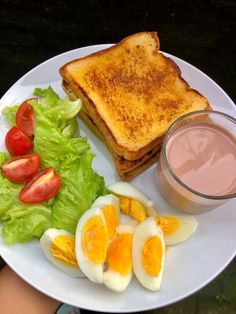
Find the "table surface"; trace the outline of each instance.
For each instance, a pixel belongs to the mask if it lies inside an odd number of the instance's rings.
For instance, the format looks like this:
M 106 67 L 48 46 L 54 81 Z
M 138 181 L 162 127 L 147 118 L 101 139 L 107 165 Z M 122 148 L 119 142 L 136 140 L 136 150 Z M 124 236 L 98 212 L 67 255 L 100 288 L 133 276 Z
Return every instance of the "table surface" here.
M 49 0 L 33 1 L 1 0 L 0 5 L 0 50 L 1 74 L 0 95 L 4 94 L 11 85 L 26 72 L 38 64 L 60 53 L 79 47 L 96 44 L 117 42 L 126 36 L 141 31 L 157 31 L 161 42 L 161 50 L 174 55 L 192 64 L 207 74 L 221 86 L 232 99 L 236 100 L 235 68 L 236 42 L 235 38 L 236 22 L 236 1 L 203 1 L 173 1 L 167 0 L 129 1 L 94 0 L 80 1 L 55 1 Z M 234 259 L 221 275 L 197 293 L 173 305 L 160 309 L 147 312 L 147 313 L 170 314 L 190 313 L 203 314 L 231 314 L 236 313 L 236 259 Z M 0 257 L 0 268 L 5 264 Z

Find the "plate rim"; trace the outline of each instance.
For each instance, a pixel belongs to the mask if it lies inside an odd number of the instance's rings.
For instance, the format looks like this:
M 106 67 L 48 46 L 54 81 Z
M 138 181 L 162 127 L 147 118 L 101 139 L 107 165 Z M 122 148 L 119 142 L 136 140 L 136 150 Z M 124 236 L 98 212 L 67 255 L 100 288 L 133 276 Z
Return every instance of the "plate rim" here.
M 213 280 L 231 263 L 234 258 L 236 254 L 236 245 L 235 250 L 227 261 L 210 277 L 201 284 L 194 289 L 184 294 L 179 297 L 177 297 L 168 302 L 163 302 L 159 304 L 148 307 L 144 306 L 143 308 L 128 310 L 122 308 L 118 309 L 97 309 L 101 311 L 113 313 L 128 313 L 138 312 L 156 309 L 173 304 L 186 298 L 200 290 L 208 284 Z M 63 52 L 48 59 L 42 62 L 31 69 L 14 82 L 4 94 L 1 98 L 1 103 L 3 103 L 10 92 L 27 76 L 44 65 L 64 56 L 68 54 L 83 50 L 90 49 L 96 49 L 96 51 L 108 48 L 115 44 L 97 44 L 95 45 L 90 45 L 77 48 Z M 224 91 L 222 87 L 216 83 L 213 79 L 195 66 L 180 58 L 166 52 L 160 51 L 166 56 L 174 59 L 185 64 L 186 66 L 191 68 L 191 70 L 196 71 L 209 80 L 213 84 L 215 88 L 219 89 L 224 95 L 235 109 L 236 110 L 235 104 L 228 94 Z M 2 254 L 0 254 L 6 262 L 8 266 L 12 268 L 18 275 L 21 278 L 33 287 L 44 294 L 48 296 L 61 302 L 75 306 L 75 305 L 69 303 L 65 300 L 57 298 L 49 292 L 45 292 L 42 288 L 31 282 L 31 280 L 25 276 L 18 272 L 14 264 L 8 261 L 8 258 L 3 257 Z M 92 310 L 97 310 L 96 308 L 83 306 L 82 305 L 81 309 Z M 0 104 L 0 111 L 2 107 Z

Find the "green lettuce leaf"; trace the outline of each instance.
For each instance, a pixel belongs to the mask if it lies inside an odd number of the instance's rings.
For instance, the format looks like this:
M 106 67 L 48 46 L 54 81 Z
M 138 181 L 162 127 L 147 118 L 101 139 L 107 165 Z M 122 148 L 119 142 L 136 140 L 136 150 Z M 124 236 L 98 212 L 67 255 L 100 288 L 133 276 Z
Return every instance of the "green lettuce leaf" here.
M 1 221 L 1 216 L 10 209 L 11 209 L 12 205 L 18 202 L 18 198 L 19 192 L 22 186 L 22 185 L 13 183 L 7 179 L 0 172 L 0 219 Z M 0 153 L 0 164 L 6 160 L 8 159 L 8 154 L 4 153 Z
M 62 185 L 52 205 L 52 226 L 58 228 L 74 233 L 78 221 L 81 216 L 91 205 L 94 200 L 99 196 L 104 194 L 106 190 L 105 187 L 104 178 L 98 175 L 92 168 L 92 162 L 94 155 L 91 151 L 87 139 L 78 135 L 73 137 L 78 124 L 75 124 L 75 116 L 81 108 L 81 101 L 72 102 L 67 98 L 61 100 L 57 94 L 50 87 L 46 89 L 36 89 L 35 94 L 40 97 L 40 107 L 37 103 L 33 104 L 36 114 L 36 126 L 34 144 L 35 142 L 35 150 L 41 155 L 43 164 L 46 167 L 51 166 L 55 167 L 60 174 L 62 181 Z
M 23 243 L 30 241 L 35 237 L 40 238 L 46 229 L 47 230 L 51 225 L 51 210 L 47 208 L 42 205 L 27 207 L 29 206 L 19 205 L 19 209 L 15 208 L 10 214 L 11 218 L 3 223 L 3 228 L 2 233 L 5 241 L 9 244 L 13 244 L 18 242 Z
M 13 183 L 7 179 L 0 172 L 0 219 L 3 223 L 3 227 L 2 234 L 6 242 L 10 244 L 18 242 L 26 242 L 31 240 L 35 237 L 40 237 L 45 230 L 51 226 L 51 211 L 52 210 L 41 204 L 33 205 L 27 205 L 20 202 L 19 197 L 19 192 L 23 185 Z M 9 155 L 6 153 L 0 153 L 0 164 L 8 159 Z
M 10 155 L 8 153 L 0 152 L 0 166 L 7 160 L 9 159 Z
M 61 187 L 57 196 L 46 203 L 34 205 L 27 205 L 20 202 L 18 196 L 22 185 L 13 183 L 9 181 L 0 174 L 0 219 L 3 223 L 3 237 L 7 243 L 25 242 L 29 241 L 35 237 L 40 237 L 47 228 L 54 226 L 74 233 L 78 220 L 84 211 L 88 209 L 97 197 L 106 193 L 105 183 L 103 177 L 99 176 L 92 168 L 92 162 L 94 155 L 91 151 L 86 138 L 79 135 L 77 129 L 77 123 L 76 116 L 81 108 L 81 100 L 71 102 L 68 98 L 62 99 L 50 87 L 46 89 L 36 89 L 35 93 L 39 98 L 39 102 L 32 99 L 30 103 L 34 108 L 36 115 L 36 122 L 34 138 L 34 150 L 40 154 L 43 168 L 53 166 L 60 174 L 62 181 Z M 15 114 L 18 106 L 5 108 L 4 113 L 10 123 L 15 123 Z M 0 164 L 9 158 L 9 155 L 5 153 L 0 153 Z
M 72 137 L 77 129 L 77 122 L 74 116 L 76 116 L 81 107 L 81 101 L 72 102 L 67 99 L 61 100 L 57 94 L 50 87 L 46 89 L 36 89 L 35 93 L 42 98 L 39 105 L 37 102 L 31 102 L 36 113 L 36 124 L 34 142 L 34 150 L 40 154 L 42 161 L 44 167 L 52 166 L 59 170 L 60 163 L 70 154 L 81 156 L 90 148 L 86 138 L 80 136 Z
M 76 119 L 74 118 L 71 119 L 66 121 L 65 122 L 61 127 L 62 128 L 62 132 L 61 130 L 63 136 L 66 137 L 72 137 L 77 133 L 78 135 L 78 124 Z
M 19 107 L 19 105 L 15 105 L 13 106 L 9 106 L 4 108 L 3 111 L 2 111 L 6 118 L 8 123 L 9 123 L 10 126 L 12 126 L 16 124 L 16 113 Z
M 68 154 L 72 154 L 81 156 L 83 153 L 89 149 L 89 145 L 86 138 L 82 137 L 69 137 L 63 135 L 61 129 L 57 127 L 57 125 L 48 118 L 44 114 L 40 107 L 36 109 L 37 114 L 35 134 L 34 141 L 34 150 L 40 154 L 42 161 L 44 167 L 54 166 L 58 171 L 61 161 L 61 160 L 65 159 Z
M 49 86 L 49 87 L 45 89 L 39 88 L 35 88 L 34 93 L 34 95 L 39 97 L 41 101 L 41 104 L 48 109 L 55 106 L 55 105 L 60 99 L 59 95 Z
M 34 92 L 35 95 L 41 97 L 40 102 L 41 106 L 44 110 L 44 114 L 52 121 L 53 121 L 59 126 L 65 122 L 65 120 L 68 120 L 74 118 L 78 113 L 81 110 L 82 104 L 81 100 L 79 99 L 75 101 L 70 101 L 68 97 L 63 98 L 65 99 L 60 99 L 60 97 L 55 93 L 51 87 L 46 88 L 48 89 L 44 89 L 36 88 Z
M 49 218 L 51 217 L 51 207 L 47 204 L 49 203 L 39 204 L 29 205 L 22 203 L 19 201 L 12 205 L 12 207 L 1 216 L 1 220 L 3 221 L 11 219 L 15 219 L 23 217 L 28 215 L 34 212 L 39 212 L 45 215 Z
M 93 171 L 91 166 L 93 157 L 92 151 L 87 151 L 80 159 L 75 156 L 67 156 L 67 158 L 61 165 L 60 172 L 62 179 L 62 185 L 53 205 L 52 216 L 52 226 L 66 230 L 74 234 L 78 220 L 81 216 L 91 205 L 98 196 L 106 194 L 106 190 L 103 177 L 99 176 L 96 172 Z

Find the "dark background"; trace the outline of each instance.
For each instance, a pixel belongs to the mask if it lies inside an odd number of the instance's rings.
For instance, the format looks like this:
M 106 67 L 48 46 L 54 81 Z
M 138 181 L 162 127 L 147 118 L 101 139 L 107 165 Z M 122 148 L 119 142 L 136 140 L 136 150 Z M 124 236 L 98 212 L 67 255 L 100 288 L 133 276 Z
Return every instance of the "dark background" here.
M 33 67 L 53 56 L 72 49 L 88 45 L 117 42 L 126 36 L 141 31 L 157 31 L 161 42 L 161 50 L 181 58 L 199 68 L 219 84 L 234 101 L 236 100 L 235 67 L 236 41 L 236 1 L 172 1 L 168 0 L 130 1 L 93 0 L 81 1 L 54 1 L 50 0 L 34 1 L 14 1 L 0 0 L 0 64 L 1 74 L 0 95 L 2 96 L 14 82 Z M 218 278 L 194 295 L 176 304 L 148 313 L 173 314 L 187 313 L 206 314 L 231 314 L 236 313 L 236 260 L 234 260 Z M 4 263 L 0 257 L 0 266 Z

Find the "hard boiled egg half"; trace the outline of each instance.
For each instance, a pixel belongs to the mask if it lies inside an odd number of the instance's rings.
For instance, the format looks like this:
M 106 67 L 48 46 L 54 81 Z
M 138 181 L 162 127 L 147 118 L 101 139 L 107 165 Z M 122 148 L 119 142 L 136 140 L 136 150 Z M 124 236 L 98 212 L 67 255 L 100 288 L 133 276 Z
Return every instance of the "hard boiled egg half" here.
M 120 208 L 121 212 L 130 216 L 134 219 L 139 223 L 145 220 L 149 216 L 156 216 L 156 213 L 154 209 L 154 204 L 147 195 L 135 186 L 129 183 L 125 182 L 117 182 L 107 187 L 110 192 L 114 194 L 119 198 L 120 202 Z
M 109 242 L 109 230 L 107 226 L 104 214 L 102 210 L 103 206 L 100 206 L 92 207 L 83 214 L 80 219 L 77 226 L 76 233 L 76 244 L 75 248 L 77 260 L 81 261 L 80 262 L 80 267 L 84 274 L 92 281 L 98 283 L 103 283 L 103 278 L 104 264 L 106 260 L 107 251 Z
M 163 271 L 165 256 L 165 246 L 163 234 L 162 229 L 157 225 L 155 220 L 152 216 L 146 219 L 146 220 L 139 224 L 135 230 L 133 238 L 132 255 L 132 259 L 133 269 L 136 277 L 141 284 L 146 288 L 150 290 L 155 291 L 159 290 L 161 284 Z
M 119 198 L 112 194 L 108 194 L 108 195 L 98 197 L 94 202 L 91 207 L 93 207 L 100 206 L 106 221 L 106 223 L 108 230 L 109 234 L 109 238 L 111 239 L 115 236 L 116 229 L 119 224 L 120 220 Z
M 58 268 L 63 271 L 67 274 L 73 277 L 84 277 L 84 275 L 80 269 L 76 258 L 75 251 L 75 238 L 73 235 L 66 231 L 53 228 L 49 228 L 51 229 L 46 230 L 40 240 L 40 245 L 42 250 L 47 258 Z
M 195 217 L 191 215 L 177 214 L 173 216 L 158 216 L 156 219 L 157 224 L 160 226 L 163 232 L 164 236 L 165 244 L 168 245 L 175 245 L 180 243 L 184 241 L 192 235 L 196 230 L 198 226 L 198 223 Z
M 119 198 L 120 202 L 120 206 L 121 214 L 120 218 L 122 223 L 126 223 L 134 226 L 145 220 L 148 216 L 156 217 L 156 221 L 162 229 L 164 233 L 164 238 L 166 245 L 174 245 L 184 241 L 192 235 L 197 229 L 198 223 L 195 217 L 190 215 L 185 215 L 183 214 L 158 216 L 154 208 L 154 204 L 147 195 L 135 186 L 129 183 L 125 182 L 118 182 L 108 186 L 108 190 L 113 193 Z
M 107 269 L 104 273 L 104 284 L 110 289 L 119 292 L 123 292 L 128 286 L 132 278 L 133 273 L 132 268 L 132 243 L 134 228 L 129 225 L 119 225 L 115 236 L 110 244 L 107 252 L 107 256 L 106 265 Z

